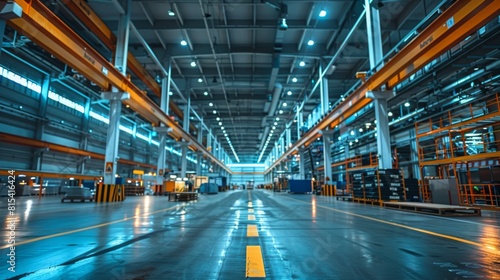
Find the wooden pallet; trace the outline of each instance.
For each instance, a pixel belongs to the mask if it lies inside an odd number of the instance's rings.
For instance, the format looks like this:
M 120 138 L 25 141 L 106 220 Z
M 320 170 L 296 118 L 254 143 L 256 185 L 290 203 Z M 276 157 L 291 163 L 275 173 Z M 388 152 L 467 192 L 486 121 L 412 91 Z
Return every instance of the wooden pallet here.
M 384 207 L 390 209 L 394 209 L 403 211 L 407 211 L 425 214 L 444 216 L 481 216 L 481 209 L 478 207 L 472 207 L 451 205 L 439 204 L 426 203 L 408 202 L 384 202 Z
M 352 200 L 354 202 L 360 203 L 373 205 L 377 205 L 382 206 L 383 201 L 379 200 L 367 199 L 361 198 L 357 198 L 353 197 Z

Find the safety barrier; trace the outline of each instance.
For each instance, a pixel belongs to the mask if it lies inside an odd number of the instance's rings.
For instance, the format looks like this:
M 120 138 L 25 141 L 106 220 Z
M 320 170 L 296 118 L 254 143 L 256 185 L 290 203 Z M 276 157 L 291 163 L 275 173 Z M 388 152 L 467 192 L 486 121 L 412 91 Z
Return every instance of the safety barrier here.
M 336 194 L 336 186 L 334 185 L 322 185 L 321 195 L 326 196 L 335 196 Z
M 96 189 L 95 198 L 96 203 L 101 202 L 111 202 L 122 201 L 126 198 L 125 197 L 124 185 L 123 185 L 101 184 L 103 185 L 98 185 Z

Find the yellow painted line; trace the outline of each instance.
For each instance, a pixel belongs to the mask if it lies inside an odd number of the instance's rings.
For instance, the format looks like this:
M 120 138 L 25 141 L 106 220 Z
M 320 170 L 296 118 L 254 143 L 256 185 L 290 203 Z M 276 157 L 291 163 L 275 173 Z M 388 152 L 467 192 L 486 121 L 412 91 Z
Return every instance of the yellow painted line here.
M 253 206 L 252 202 L 248 202 L 248 207 L 253 207 Z
M 254 213 L 254 209 L 250 209 L 249 208 L 248 213 Z
M 260 246 L 247 246 L 246 249 L 246 277 L 266 277 L 263 259 L 262 255 L 261 248 Z
M 150 215 L 171 210 L 180 207 L 179 205 L 178 205 L 152 212 L 145 213 L 122 219 L 87 227 L 73 230 L 54 234 L 35 238 L 22 241 L 16 241 L 15 246 L 18 246 L 35 242 L 56 237 L 67 235 L 88 230 L 102 227 L 131 220 L 144 216 Z M 8 248 L 12 245 L 5 245 L 0 247 L 2 249 Z
M 255 220 L 255 215 L 248 215 L 248 220 L 253 221 L 251 220 Z
M 482 243 L 476 242 L 469 240 L 449 235 L 439 233 L 423 229 L 413 227 L 383 220 L 346 211 L 340 210 L 333 208 L 321 205 L 316 205 L 316 207 L 320 207 L 326 209 L 340 213 L 365 219 L 381 223 L 414 231 L 430 235 L 452 240 L 459 242 L 468 244 L 479 247 L 482 249 L 486 248 L 500 255 L 500 250 L 492 246 L 486 246 Z M 309 205 L 309 203 L 299 200 L 292 198 L 288 198 L 290 199 L 304 203 Z
M 247 237 L 257 237 L 259 236 L 258 232 L 257 225 L 248 225 L 247 228 Z

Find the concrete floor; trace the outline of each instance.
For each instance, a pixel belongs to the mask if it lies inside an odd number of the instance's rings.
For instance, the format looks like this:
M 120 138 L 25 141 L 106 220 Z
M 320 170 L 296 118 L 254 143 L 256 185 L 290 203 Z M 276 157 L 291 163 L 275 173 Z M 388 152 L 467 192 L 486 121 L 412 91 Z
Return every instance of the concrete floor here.
M 481 217 L 441 217 L 397 211 L 374 206 L 336 200 L 332 197 L 279 193 L 257 189 L 229 191 L 213 195 L 201 195 L 197 202 L 169 202 L 162 196 L 127 197 L 124 202 L 102 203 L 59 202 L 61 197 L 47 197 L 41 198 L 17 197 L 14 216 L 8 215 L 7 197 L 0 198 L 0 215 L 8 226 L 11 217 L 16 217 L 15 242 L 15 273 L 8 270 L 8 231 L 4 226 L 0 258 L 0 279 L 236 279 L 259 278 L 259 261 L 247 256 L 247 245 L 260 246 L 263 265 L 261 273 L 270 279 L 500 279 L 500 212 L 483 211 Z M 248 236 L 248 225 L 257 225 L 256 236 Z

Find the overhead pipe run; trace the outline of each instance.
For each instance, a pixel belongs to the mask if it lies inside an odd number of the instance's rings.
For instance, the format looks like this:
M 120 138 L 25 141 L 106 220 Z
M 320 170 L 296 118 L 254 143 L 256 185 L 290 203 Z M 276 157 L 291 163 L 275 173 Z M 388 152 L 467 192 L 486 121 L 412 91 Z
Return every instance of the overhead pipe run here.
M 276 83 L 274 89 L 273 97 L 272 98 L 272 102 L 269 110 L 268 117 L 270 117 L 274 116 L 275 113 L 278 106 L 278 103 L 281 96 L 281 94 L 283 87 L 281 83 Z

